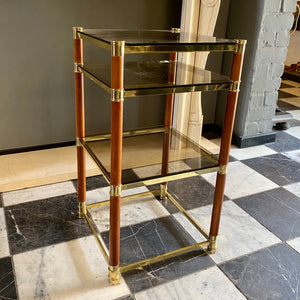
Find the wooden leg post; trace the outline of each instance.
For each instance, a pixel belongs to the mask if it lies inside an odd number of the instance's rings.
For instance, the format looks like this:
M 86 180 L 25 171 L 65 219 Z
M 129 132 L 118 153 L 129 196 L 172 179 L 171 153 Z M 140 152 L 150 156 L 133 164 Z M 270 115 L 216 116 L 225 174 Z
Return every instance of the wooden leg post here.
M 122 172 L 122 143 L 123 121 L 123 84 L 124 62 L 124 42 L 112 42 L 111 73 L 111 86 L 112 90 L 111 101 L 111 170 L 110 193 L 110 227 L 109 250 L 109 279 L 112 285 L 119 284 L 120 278 L 119 264 L 120 250 L 120 206 L 121 194 Z
M 83 46 L 82 39 L 77 37 L 77 30 L 82 31 L 82 27 L 73 27 L 74 53 L 74 66 L 75 88 L 75 94 L 76 116 L 76 134 L 77 156 L 77 162 L 78 184 L 78 213 L 80 218 L 83 218 L 86 213 L 86 174 L 85 155 L 84 150 L 79 140 L 80 138 L 84 138 L 85 134 L 84 106 L 84 83 L 83 74 L 79 72 L 77 66 L 83 63 Z
M 210 253 L 216 253 L 216 239 L 218 234 L 219 228 L 222 204 L 224 195 L 226 176 L 233 129 L 236 106 L 238 96 L 240 80 L 245 47 L 246 41 L 241 40 L 237 42 L 237 51 L 234 53 L 230 79 L 233 81 L 232 88 L 228 93 L 227 102 L 223 127 L 222 139 L 220 148 L 219 163 L 220 167 L 217 175 L 214 200 L 212 215 L 209 238 L 210 243 L 208 249 Z

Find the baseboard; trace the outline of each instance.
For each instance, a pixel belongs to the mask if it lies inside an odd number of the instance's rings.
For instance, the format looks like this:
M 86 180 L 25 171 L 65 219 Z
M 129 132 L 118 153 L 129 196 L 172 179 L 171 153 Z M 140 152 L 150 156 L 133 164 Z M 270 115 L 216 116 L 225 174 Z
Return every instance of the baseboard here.
M 244 148 L 261 145 L 268 143 L 275 142 L 276 138 L 276 132 L 272 132 L 270 133 L 260 134 L 252 136 L 242 137 L 233 134 L 232 140 L 232 144 L 240 148 Z M 222 133 L 222 128 L 219 126 L 215 124 L 204 124 L 203 127 L 203 136 L 204 136 L 209 139 L 214 138 L 218 136 L 221 137 Z
M 270 143 L 275 142 L 276 138 L 276 132 L 272 132 L 270 133 L 260 134 L 252 136 L 242 137 L 234 135 L 233 134 L 232 140 L 232 144 L 240 148 L 245 148 L 254 146 L 263 145 L 267 143 Z
M 70 141 L 68 142 L 56 143 L 52 144 L 48 144 L 35 146 L 18 148 L 8 149 L 0 150 L 0 155 L 14 154 L 17 153 L 27 152 L 41 150 L 56 148 L 71 146 L 75 145 L 77 143 L 74 141 Z

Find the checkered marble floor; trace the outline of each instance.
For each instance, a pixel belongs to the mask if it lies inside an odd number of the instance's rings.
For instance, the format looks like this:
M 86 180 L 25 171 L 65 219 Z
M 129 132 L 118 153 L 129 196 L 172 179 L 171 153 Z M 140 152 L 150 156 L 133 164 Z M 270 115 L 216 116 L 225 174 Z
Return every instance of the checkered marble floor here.
M 276 143 L 244 149 L 232 148 L 216 254 L 208 256 L 201 250 L 122 274 L 121 284 L 113 287 L 108 282 L 106 264 L 86 223 L 77 217 L 76 180 L 1 194 L 0 221 L 0 299 L 117 299 L 128 300 L 161 299 L 165 300 L 202 299 L 300 299 L 300 104 L 286 102 L 295 119 L 288 130 L 278 132 Z M 153 197 L 148 197 L 141 200 L 130 201 L 122 207 L 121 240 L 121 265 L 170 251 L 203 240 L 183 216 L 166 201 L 160 201 Z M 215 174 L 206 174 L 201 176 L 170 182 L 167 189 L 185 209 L 205 228 L 209 228 L 215 180 Z M 87 178 L 87 199 L 89 203 L 107 199 L 108 186 L 101 176 Z M 108 209 L 98 208 L 91 212 L 105 242 L 108 243 Z M 143 192 L 156 187 L 144 187 L 126 192 L 131 193 Z

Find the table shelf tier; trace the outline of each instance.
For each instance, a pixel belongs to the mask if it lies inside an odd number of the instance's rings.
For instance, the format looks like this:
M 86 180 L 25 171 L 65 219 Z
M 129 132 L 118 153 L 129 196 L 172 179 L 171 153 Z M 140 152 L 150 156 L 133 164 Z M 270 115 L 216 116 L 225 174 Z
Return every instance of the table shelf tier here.
M 218 74 L 176 61 L 165 60 L 157 61 L 151 60 L 149 61 L 129 61 L 124 63 L 124 97 L 132 97 L 144 95 L 165 94 L 202 91 L 217 90 L 227 90 L 231 87 L 232 83 L 228 77 Z M 110 64 L 98 63 L 87 63 L 78 66 L 78 69 L 94 82 L 109 92 L 111 92 L 111 69 Z M 175 82 L 169 82 L 170 74 L 175 72 Z
M 153 128 L 145 130 L 129 131 L 123 133 L 122 170 L 122 183 L 123 189 L 152 184 L 199 175 L 217 170 L 219 166 L 217 159 L 217 154 L 204 149 L 204 146 L 195 143 L 174 129 L 164 128 Z M 110 182 L 110 134 L 80 139 L 82 144 L 94 161 L 108 182 Z M 169 151 L 169 158 L 168 162 L 162 162 L 163 151 Z M 162 173 L 162 165 L 168 163 L 168 173 Z M 212 151 L 216 152 L 214 148 Z
M 163 53 L 178 52 L 211 51 L 236 51 L 237 47 L 237 41 L 229 39 L 224 39 L 208 36 L 204 36 L 182 32 L 175 32 L 171 30 L 112 30 L 87 29 L 83 30 L 77 30 L 77 36 L 80 38 L 95 44 L 98 46 L 111 51 L 111 41 L 124 41 L 125 45 L 124 50 L 125 54 L 134 53 Z

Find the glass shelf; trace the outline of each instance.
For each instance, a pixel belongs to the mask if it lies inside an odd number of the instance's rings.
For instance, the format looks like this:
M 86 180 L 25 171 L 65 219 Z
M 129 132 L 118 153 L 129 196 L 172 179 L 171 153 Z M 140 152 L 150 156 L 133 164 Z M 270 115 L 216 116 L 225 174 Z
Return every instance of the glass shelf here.
M 85 29 L 82 31 L 77 31 L 78 37 L 94 43 L 103 48 L 110 50 L 112 41 L 125 41 L 125 47 L 124 49 L 125 53 L 156 52 L 173 52 L 208 51 L 235 51 L 238 43 L 234 40 L 228 39 L 224 39 L 181 32 L 182 33 L 177 33 L 170 30 L 121 30 Z
M 151 61 L 143 61 L 133 62 L 129 61 L 124 63 L 124 97 L 130 97 L 142 95 L 161 94 L 202 91 L 227 89 L 231 86 L 231 82 L 228 77 L 221 75 L 176 61 L 171 61 L 167 60 L 157 61 L 149 60 Z M 96 63 L 86 63 L 83 65 L 78 65 L 79 70 L 92 80 L 109 92 L 110 92 L 111 80 L 111 69 L 110 64 Z M 175 72 L 177 74 L 175 82 L 169 82 L 170 74 Z M 184 74 L 184 76 L 180 76 L 180 74 Z
M 125 189 L 147 184 L 152 184 L 162 182 L 165 180 L 171 180 L 193 176 L 218 170 L 218 165 L 217 156 L 192 141 L 174 129 L 155 128 L 151 129 L 123 132 L 122 173 L 122 185 Z M 93 159 L 108 182 L 110 181 L 110 134 L 91 137 L 87 137 L 81 140 L 81 143 Z M 168 168 L 168 172 L 163 171 L 163 157 L 169 150 Z

